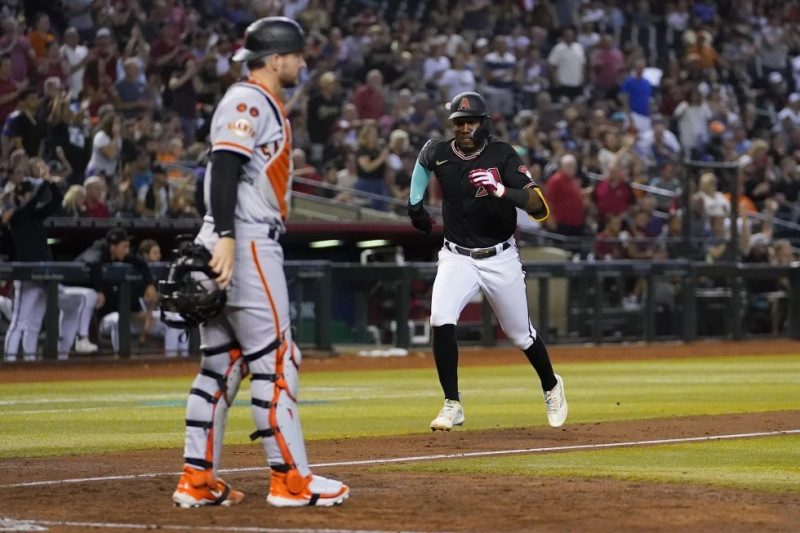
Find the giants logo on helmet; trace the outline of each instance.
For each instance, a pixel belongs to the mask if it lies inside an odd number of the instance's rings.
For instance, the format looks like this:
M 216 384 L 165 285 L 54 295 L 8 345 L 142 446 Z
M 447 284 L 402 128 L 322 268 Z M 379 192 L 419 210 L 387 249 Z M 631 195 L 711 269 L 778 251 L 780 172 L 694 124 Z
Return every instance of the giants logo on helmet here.
M 461 100 L 458 107 L 458 111 L 464 110 L 468 110 L 470 109 L 470 105 L 468 99 L 465 97 L 461 99 Z

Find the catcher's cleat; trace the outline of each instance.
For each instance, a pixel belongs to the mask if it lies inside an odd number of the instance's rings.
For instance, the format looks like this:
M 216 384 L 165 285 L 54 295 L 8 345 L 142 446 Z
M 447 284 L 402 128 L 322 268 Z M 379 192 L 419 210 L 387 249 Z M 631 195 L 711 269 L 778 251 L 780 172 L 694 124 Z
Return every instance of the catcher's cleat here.
M 564 391 L 564 386 L 562 378 L 556 374 L 557 385 L 551 390 L 543 393 L 549 425 L 554 428 L 561 427 L 564 423 L 567 417 L 568 411 L 568 407 Z
M 270 491 L 266 502 L 277 507 L 326 506 L 341 505 L 349 496 L 349 487 L 342 482 L 311 474 L 304 478 L 295 470 L 284 473 L 272 470 Z
M 185 466 L 177 487 L 172 496 L 173 501 L 176 506 L 183 508 L 192 508 L 209 505 L 231 506 L 240 503 L 244 497 L 243 493 L 232 489 L 227 483 L 213 475 L 213 470 L 198 470 Z
M 465 418 L 462 406 L 460 402 L 446 399 L 443 407 L 436 418 L 431 422 L 430 427 L 432 431 L 440 430 L 443 431 L 450 431 L 453 426 L 459 426 L 463 425 Z

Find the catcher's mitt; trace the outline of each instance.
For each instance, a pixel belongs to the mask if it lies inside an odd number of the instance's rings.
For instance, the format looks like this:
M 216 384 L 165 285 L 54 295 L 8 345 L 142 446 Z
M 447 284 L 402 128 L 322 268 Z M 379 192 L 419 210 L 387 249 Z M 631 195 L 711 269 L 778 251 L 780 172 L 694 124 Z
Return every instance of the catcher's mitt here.
M 226 301 L 226 291 L 219 288 L 213 280 L 216 276 L 208 264 L 211 258 L 210 252 L 203 246 L 190 241 L 182 241 L 178 247 L 178 257 L 171 263 L 167 279 L 159 283 L 161 297 L 161 318 L 164 323 L 172 327 L 187 329 L 197 326 L 218 315 L 224 308 Z M 181 320 L 174 318 L 175 314 L 180 316 Z

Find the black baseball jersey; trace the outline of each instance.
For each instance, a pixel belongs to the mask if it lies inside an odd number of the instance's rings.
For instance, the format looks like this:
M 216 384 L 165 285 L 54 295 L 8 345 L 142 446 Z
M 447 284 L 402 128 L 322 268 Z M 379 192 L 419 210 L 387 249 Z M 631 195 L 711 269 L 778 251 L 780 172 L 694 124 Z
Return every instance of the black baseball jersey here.
M 47 241 L 47 232 L 43 224 L 44 220 L 55 212 L 61 205 L 62 195 L 57 185 L 51 182 L 43 181 L 26 203 L 15 209 L 9 221 L 9 228 L 14 244 L 14 259 L 21 262 L 52 261 L 53 257 Z
M 429 140 L 422 148 L 418 160 L 423 167 L 435 173 L 441 186 L 444 236 L 449 241 L 468 248 L 481 248 L 493 246 L 507 240 L 514 234 L 517 224 L 516 208 L 511 204 L 490 194 L 483 187 L 477 188 L 469 181 L 469 172 L 475 169 L 489 170 L 506 188 L 521 189 L 536 186 L 525 165 L 513 147 L 502 141 L 490 139 L 481 152 L 465 154 L 458 149 L 454 140 Z

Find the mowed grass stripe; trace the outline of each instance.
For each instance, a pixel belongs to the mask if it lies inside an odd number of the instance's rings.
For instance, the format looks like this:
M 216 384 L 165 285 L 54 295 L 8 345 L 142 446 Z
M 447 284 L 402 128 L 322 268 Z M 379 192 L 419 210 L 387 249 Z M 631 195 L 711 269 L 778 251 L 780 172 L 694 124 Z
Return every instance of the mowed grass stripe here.
M 721 358 L 556 364 L 557 371 L 564 377 L 571 410 L 567 424 L 694 415 L 759 412 L 797 409 L 800 404 L 800 356 L 761 356 Z M 0 397 L 5 404 L 0 412 L 0 457 L 30 457 L 160 448 L 180 448 L 183 443 L 184 402 L 192 379 L 165 379 L 91 381 L 0 385 Z M 317 439 L 396 435 L 429 432 L 428 424 L 441 406 L 441 393 L 434 368 L 427 369 L 347 372 L 301 373 L 300 411 L 307 440 Z M 538 380 L 528 364 L 508 366 L 466 367 L 460 369 L 462 397 L 467 417 L 466 430 L 547 425 Z M 250 410 L 245 404 L 232 408 L 226 440 L 231 443 L 245 444 L 252 429 Z M 248 383 L 244 384 L 237 399 L 240 404 L 249 401 Z
M 377 468 L 384 470 L 424 473 L 475 475 L 493 474 L 549 478 L 592 478 L 650 482 L 683 483 L 728 487 L 779 493 L 800 493 L 800 434 L 731 440 L 711 440 L 698 443 L 674 444 L 559 453 L 497 456 L 382 466 Z

